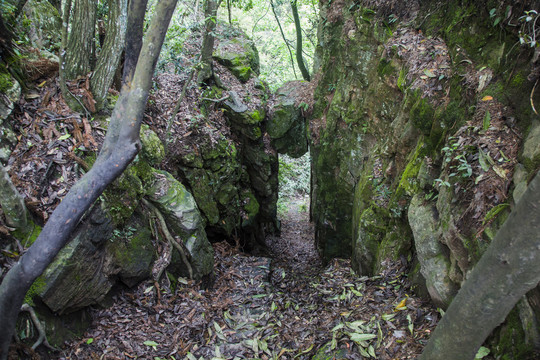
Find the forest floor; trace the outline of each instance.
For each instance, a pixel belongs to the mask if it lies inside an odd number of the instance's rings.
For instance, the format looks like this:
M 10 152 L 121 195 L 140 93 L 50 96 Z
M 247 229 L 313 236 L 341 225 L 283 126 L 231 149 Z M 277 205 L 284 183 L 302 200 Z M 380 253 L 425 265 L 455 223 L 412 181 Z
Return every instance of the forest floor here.
M 149 281 L 140 284 L 137 288 L 123 291 L 114 296 L 111 308 L 92 310 L 93 324 L 80 340 L 69 343 L 58 354 L 59 359 L 241 359 L 246 358 L 269 359 L 311 359 L 314 355 L 318 359 L 414 359 L 419 354 L 440 316 L 437 310 L 413 296 L 402 262 L 388 264 L 383 273 L 374 277 L 360 277 L 352 272 L 349 261 L 337 259 L 324 267 L 319 259 L 314 245 L 313 228 L 303 204 L 306 200 L 299 197 L 289 202 L 289 210 L 282 220 L 282 232 L 280 237 L 269 236 L 266 241 L 271 253 L 266 257 L 256 257 L 245 254 L 225 242 L 214 244 L 216 282 L 212 290 L 201 290 L 199 284 L 187 279 L 179 279 L 175 289 L 167 282 L 157 287 Z

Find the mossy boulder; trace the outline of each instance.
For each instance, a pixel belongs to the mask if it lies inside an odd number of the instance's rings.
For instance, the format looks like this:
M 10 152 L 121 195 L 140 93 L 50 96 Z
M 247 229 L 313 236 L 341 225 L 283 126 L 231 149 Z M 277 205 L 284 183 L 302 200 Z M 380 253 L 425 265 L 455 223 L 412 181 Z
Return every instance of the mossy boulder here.
M 156 258 L 156 252 L 152 240 L 152 234 L 148 224 L 148 219 L 140 214 L 136 213 L 124 227 L 120 229 L 114 229 L 111 236 L 110 241 L 107 242 L 105 251 L 112 256 L 112 261 L 118 269 L 117 275 L 124 284 L 130 287 L 134 286 L 143 280 L 151 277 L 152 265 Z
M 242 99 L 236 92 L 232 91 L 230 93 L 230 98 L 224 102 L 226 114 L 231 123 L 231 126 L 235 131 L 240 133 L 251 140 L 256 140 L 262 138 L 262 128 L 266 113 L 264 104 L 251 110 L 245 103 L 245 99 Z
M 13 148 L 17 142 L 17 139 L 8 120 L 14 108 L 14 103 L 19 100 L 21 93 L 21 87 L 17 80 L 16 80 L 8 73 L 0 70 L 0 92 L 6 96 L 0 96 L 0 162 L 6 165 Z
M 253 42 L 245 36 L 221 40 L 214 51 L 213 56 L 215 60 L 226 67 L 241 81 L 245 83 L 252 77 L 259 75 L 259 56 L 258 51 Z
M 112 238 L 113 225 L 111 220 L 98 204 L 78 227 L 71 240 L 58 254 L 42 275 L 44 283 L 38 295 L 43 302 L 52 311 L 60 314 L 72 312 L 97 303 L 103 300 L 115 283 L 115 276 L 110 276 L 118 272 L 105 250 L 107 241 Z
M 151 165 L 155 165 L 159 164 L 164 160 L 165 156 L 165 150 L 163 144 L 155 132 L 151 130 L 149 126 L 145 124 L 142 124 L 140 134 L 141 141 L 142 145 L 141 156 Z
M 386 235 L 387 226 L 390 217 L 386 210 L 376 206 L 372 206 L 362 212 L 359 221 L 357 235 L 353 245 L 353 249 L 352 264 L 356 271 L 361 274 L 373 275 L 376 266 L 377 256 L 379 246 Z
M 414 236 L 414 241 L 417 254 L 421 267 L 420 271 L 426 281 L 427 288 L 432 299 L 438 306 L 445 308 L 447 307 L 457 292 L 458 288 L 458 284 L 454 283 L 450 278 L 450 270 L 451 266 L 450 261 L 444 254 L 445 253 L 441 240 L 442 235 L 439 226 L 437 216 L 437 211 L 432 204 L 425 203 L 421 193 L 413 197 L 409 206 L 408 215 L 409 222 Z
M 200 213 L 194 198 L 180 182 L 175 179 L 172 175 L 164 171 L 154 170 L 153 174 L 154 180 L 147 190 L 147 195 L 151 201 L 164 216 L 172 236 L 174 236 L 178 241 L 182 241 L 189 253 L 190 264 L 192 268 L 194 279 L 200 279 L 213 274 L 213 250 L 207 238 L 204 227 L 205 223 Z M 180 254 L 175 254 L 179 251 L 175 249 L 169 271 L 178 276 L 189 276 L 187 265 L 183 263 Z
M 47 1 L 37 0 L 30 0 L 25 4 L 24 11 L 27 19 L 29 19 L 27 26 L 24 30 L 26 30 L 29 39 L 32 46 L 38 49 L 45 48 L 53 50 L 59 49 L 60 45 L 61 25 L 62 27 L 61 17 L 58 10 Z
M 279 153 L 284 153 L 296 158 L 301 156 L 307 152 L 308 148 L 308 144 L 306 120 L 302 113 L 302 108 L 296 104 L 300 95 L 300 91 L 304 88 L 305 83 L 298 81 L 293 81 L 285 84 L 276 91 L 273 102 L 275 103 L 270 113 L 266 129 L 271 139 L 274 146 Z

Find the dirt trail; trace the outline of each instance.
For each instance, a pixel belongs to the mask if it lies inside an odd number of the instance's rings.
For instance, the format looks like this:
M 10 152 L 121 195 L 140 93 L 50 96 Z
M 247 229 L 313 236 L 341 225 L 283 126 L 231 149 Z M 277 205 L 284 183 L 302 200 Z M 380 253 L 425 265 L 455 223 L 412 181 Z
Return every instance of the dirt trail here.
M 58 357 L 65 359 L 126 359 L 130 358 L 153 359 L 310 359 L 319 352 L 318 358 L 355 359 L 369 358 L 384 359 L 413 359 L 420 353 L 426 338 L 436 324 L 438 313 L 413 297 L 401 264 L 388 263 L 388 269 L 380 276 L 374 278 L 360 277 L 351 272 L 349 261 L 336 260 L 323 269 L 313 244 L 313 230 L 308 221 L 308 212 L 300 210 L 301 200 L 292 202 L 288 213 L 282 221 L 282 237 L 269 237 L 267 241 L 274 258 L 250 256 L 239 252 L 226 243 L 215 244 L 215 261 L 216 282 L 214 290 L 204 291 L 193 281 L 180 279 L 174 292 L 163 283 L 158 297 L 153 283 L 145 282 L 137 288 L 115 295 L 113 307 L 93 311 L 94 323 L 81 340 L 68 344 Z M 332 349 L 333 355 L 323 353 Z

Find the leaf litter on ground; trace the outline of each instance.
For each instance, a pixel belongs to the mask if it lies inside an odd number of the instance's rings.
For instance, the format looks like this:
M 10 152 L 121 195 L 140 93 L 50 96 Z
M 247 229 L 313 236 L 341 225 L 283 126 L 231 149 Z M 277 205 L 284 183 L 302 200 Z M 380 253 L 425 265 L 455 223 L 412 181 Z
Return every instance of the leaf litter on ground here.
M 199 283 L 190 280 L 177 283 L 177 287 L 174 291 L 163 282 L 159 299 L 154 291 L 144 291 L 153 285 L 148 281 L 117 294 L 111 307 L 92 310 L 93 324 L 80 340 L 69 343 L 62 351 L 62 359 L 127 358 L 199 359 L 310 359 L 318 352 L 339 352 L 343 358 L 411 359 L 419 355 L 430 333 L 435 327 L 440 315 L 435 309 L 413 295 L 403 261 L 386 262 L 385 271 L 374 277 L 359 276 L 352 271 L 350 260 L 335 259 L 323 268 L 314 246 L 313 231 L 306 212 L 299 211 L 298 203 L 293 203 L 288 215 L 283 221 L 281 237 L 269 236 L 266 241 L 270 251 L 269 257 L 257 257 L 242 253 L 226 242 L 214 244 L 216 282 L 212 290 L 201 290 Z

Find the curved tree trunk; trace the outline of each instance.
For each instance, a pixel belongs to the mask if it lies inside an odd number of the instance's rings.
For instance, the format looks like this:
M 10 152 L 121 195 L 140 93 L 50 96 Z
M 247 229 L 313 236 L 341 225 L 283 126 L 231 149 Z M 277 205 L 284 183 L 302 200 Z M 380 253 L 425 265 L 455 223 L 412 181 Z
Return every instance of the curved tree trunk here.
M 139 1 L 129 0 L 127 24 L 126 29 L 127 33 L 131 36 L 126 40 L 125 49 L 124 67 L 122 77 L 122 84 L 128 83 L 132 80 L 142 44 L 144 19 L 148 0 L 143 0 Z
M 491 332 L 503 322 L 516 303 L 530 290 L 537 286 L 540 280 L 540 174 L 537 174 L 487 250 L 472 271 L 436 328 L 419 360 L 473 360 L 479 348 Z
M 114 78 L 125 43 L 126 22 L 127 14 L 127 0 L 109 0 L 109 10 L 107 30 L 103 47 L 90 82 L 92 93 L 96 102 L 96 110 L 98 111 L 102 108 L 108 92 Z
M 67 42 L 64 69 L 67 80 L 72 80 L 80 76 L 84 76 L 92 70 L 91 67 L 94 55 L 93 46 L 95 32 L 96 12 L 96 0 L 78 0 L 74 2 L 73 15 L 71 23 L 72 27 Z
M 296 50 L 296 57 L 298 66 L 301 72 L 302 76 L 306 81 L 310 81 L 310 75 L 305 65 L 302 52 L 302 30 L 298 13 L 297 4 L 297 0 L 293 0 L 291 3 L 291 7 L 293 15 L 295 26 L 297 39 Z
M 0 349 L 0 360 L 7 359 L 9 347 L 19 311 L 26 293 L 37 277 L 41 274 L 70 239 L 70 235 L 85 212 L 111 182 L 119 176 L 134 158 L 140 149 L 139 132 L 144 110 L 152 82 L 152 77 L 169 22 L 175 8 L 177 0 L 161 0 L 158 4 L 144 42 L 131 86 L 124 86 L 119 99 L 113 112 L 103 147 L 93 167 L 72 188 L 55 210 L 34 243 L 5 276 L 0 286 Z

